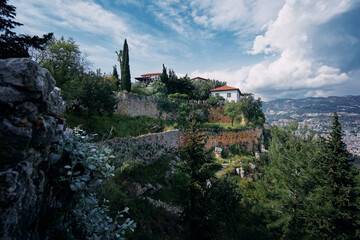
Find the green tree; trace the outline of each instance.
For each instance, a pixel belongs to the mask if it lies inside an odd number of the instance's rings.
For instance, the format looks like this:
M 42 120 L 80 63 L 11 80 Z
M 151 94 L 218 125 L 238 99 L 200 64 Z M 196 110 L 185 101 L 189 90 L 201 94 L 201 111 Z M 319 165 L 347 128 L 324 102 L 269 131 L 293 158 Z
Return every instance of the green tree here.
M 359 198 L 359 186 L 356 180 L 358 172 L 352 165 L 346 150 L 346 146 L 342 140 L 342 131 L 338 116 L 335 112 L 328 140 L 323 138 L 319 153 L 319 158 L 317 164 L 319 171 L 317 175 L 317 179 L 319 183 L 316 194 L 314 196 L 314 204 L 317 208 L 312 212 L 314 213 L 312 227 L 313 232 L 317 239 L 359 239 L 360 219 L 360 209 L 356 202 Z
M 224 110 L 226 115 L 227 115 L 231 118 L 232 122 L 232 126 L 233 126 L 234 120 L 241 120 L 242 118 L 242 103 L 240 102 L 229 102 L 225 105 L 225 109 Z
M 151 91 L 152 95 L 155 95 L 159 97 L 166 97 L 167 93 L 167 89 L 165 83 L 164 84 L 161 80 L 155 79 L 151 84 Z
M 91 72 L 85 75 L 83 81 L 83 85 L 80 92 L 79 101 L 81 105 L 87 109 L 89 116 L 95 114 L 95 113 L 112 115 L 115 109 L 116 103 L 117 105 L 117 100 L 113 92 L 116 86 L 110 82 L 106 81 L 101 77 L 97 76 Z
M 188 99 L 188 95 L 186 94 L 179 93 L 175 93 L 173 94 L 169 94 L 168 97 L 169 99 L 173 99 L 186 100 Z
M 267 209 L 272 217 L 268 225 L 269 228 L 278 233 L 278 239 L 306 239 L 309 235 L 307 232 L 306 224 L 308 220 L 308 209 L 311 204 L 309 197 L 310 192 L 314 190 L 315 186 L 315 177 L 313 172 L 315 159 L 315 146 L 313 143 L 313 135 L 306 136 L 306 129 L 298 130 L 295 123 L 285 130 L 281 130 L 275 126 L 272 130 L 272 138 L 269 149 L 269 165 L 264 168 L 264 177 L 259 186 L 263 189 L 262 196 L 264 198 L 259 208 Z
M 242 106 L 241 109 L 246 122 L 247 123 L 251 122 L 257 125 L 263 125 L 265 121 L 265 117 L 263 112 L 261 108 L 262 107 L 262 103 L 260 98 L 259 98 L 255 101 L 252 95 L 247 97 L 243 98 L 240 101 Z
M 188 190 L 186 196 L 188 201 L 184 208 L 184 219 L 189 228 L 189 239 L 208 239 L 207 233 L 209 230 L 209 214 L 208 210 L 205 206 L 208 204 L 206 200 L 207 185 L 207 181 L 214 177 L 215 172 L 219 166 L 215 163 L 215 159 L 211 152 L 205 149 L 205 137 L 199 131 L 197 122 L 194 119 L 190 122 L 189 127 L 186 131 L 186 137 L 183 149 L 181 149 L 180 156 L 183 162 L 182 171 L 186 173 L 190 176 Z
M 216 80 L 212 80 L 208 79 L 210 80 L 191 80 L 192 87 L 192 91 L 189 94 L 191 99 L 200 100 L 205 100 L 209 98 L 210 96 L 210 90 L 213 89 L 221 87 L 226 85 L 226 82 L 224 82 Z
M 210 96 L 208 100 L 207 99 L 207 104 L 212 107 L 216 108 L 218 106 L 219 102 L 226 102 L 223 100 L 225 100 L 222 96 L 218 95 L 214 96 Z
M 113 66 L 112 78 L 115 83 L 115 84 L 118 88 L 119 77 L 116 65 Z
M 131 90 L 131 80 L 129 62 L 129 51 L 127 41 L 125 38 L 122 54 L 122 58 L 121 75 L 121 89 L 130 92 Z
M 42 38 L 36 36 L 22 35 L 18 35 L 10 29 L 24 25 L 20 23 L 15 21 L 14 21 L 16 14 L 14 6 L 7 4 L 7 0 L 2 0 L 0 3 L 0 33 L 1 31 L 0 40 L 0 58 L 15 58 L 30 57 L 29 48 L 41 49 L 45 49 L 46 43 L 53 37 L 53 33 L 44 34 Z
M 169 77 L 167 73 L 167 70 L 164 64 L 163 65 L 162 74 L 160 76 L 161 81 L 165 86 L 167 91 L 167 87 L 169 82 Z
M 62 93 L 64 100 L 69 101 L 74 100 L 78 98 L 79 89 L 81 86 L 82 77 L 90 64 L 86 61 L 86 55 L 83 55 L 75 41 L 71 38 L 65 41 L 64 36 L 57 40 L 54 36 L 51 40 L 46 47 L 46 49 L 37 53 L 35 60 L 39 62 L 40 66 L 49 70 L 49 71 L 56 81 L 56 86 L 62 89 Z

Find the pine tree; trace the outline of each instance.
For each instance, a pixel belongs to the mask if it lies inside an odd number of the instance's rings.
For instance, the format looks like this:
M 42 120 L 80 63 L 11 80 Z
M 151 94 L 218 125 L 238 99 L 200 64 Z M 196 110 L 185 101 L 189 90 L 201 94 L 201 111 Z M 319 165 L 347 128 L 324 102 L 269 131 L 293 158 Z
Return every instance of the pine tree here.
M 200 133 L 198 128 L 198 124 L 193 117 L 188 129 L 187 128 L 185 142 L 180 154 L 181 159 L 184 163 L 182 170 L 190 176 L 190 180 L 187 194 L 188 200 L 184 210 L 184 219 L 189 228 L 190 239 L 206 239 L 208 223 L 207 221 L 208 217 L 208 211 L 206 199 L 207 183 L 206 181 L 214 177 L 215 171 L 217 170 L 217 166 L 215 163 L 215 159 L 208 150 L 205 149 L 205 136 Z
M 41 38 L 37 36 L 21 35 L 16 35 L 16 33 L 11 30 L 18 26 L 24 25 L 13 20 L 16 16 L 15 7 L 7 4 L 7 0 L 2 0 L 0 3 L 0 33 L 1 31 L 0 40 L 0 58 L 13 58 L 30 57 L 29 53 L 28 51 L 30 47 L 37 49 L 44 49 L 47 43 L 52 37 L 54 33 L 49 33 L 45 35 Z
M 314 184 L 311 169 L 312 162 L 314 161 L 314 146 L 312 142 L 312 135 L 307 137 L 305 134 L 306 129 L 302 129 L 300 136 L 295 123 L 288 128 L 284 130 L 274 127 L 272 130 L 272 138 L 269 150 L 269 165 L 264 168 L 264 178 L 259 187 L 263 189 L 264 205 L 264 209 L 268 209 L 272 216 L 268 227 L 279 234 L 278 239 L 305 239 L 307 235 L 305 221 L 308 202 L 308 196 L 310 191 L 314 188 Z
M 122 54 L 122 60 L 121 65 L 122 63 L 121 70 L 121 89 L 130 92 L 131 90 L 131 80 L 129 62 L 129 53 L 127 41 L 125 38 Z
M 331 131 L 328 139 L 323 139 L 321 144 L 318 162 L 319 172 L 318 176 L 319 186 L 315 195 L 313 204 L 317 208 L 312 212 L 314 213 L 312 225 L 310 225 L 317 239 L 359 239 L 359 234 L 360 224 L 359 220 L 360 210 L 356 203 L 359 196 L 359 187 L 356 182 L 357 170 L 351 164 L 346 150 L 346 146 L 342 140 L 342 133 L 341 126 L 338 115 L 334 113 L 333 123 L 331 127 Z

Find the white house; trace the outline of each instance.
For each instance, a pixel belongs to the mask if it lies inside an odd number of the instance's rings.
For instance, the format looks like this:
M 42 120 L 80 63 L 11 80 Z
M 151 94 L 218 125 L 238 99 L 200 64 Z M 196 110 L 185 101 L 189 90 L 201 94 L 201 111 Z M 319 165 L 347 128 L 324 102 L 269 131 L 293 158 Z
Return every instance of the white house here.
M 238 88 L 235 88 L 227 86 L 223 86 L 215 89 L 210 90 L 211 94 L 211 96 L 216 96 L 218 95 L 222 97 L 227 101 L 232 101 L 236 102 L 240 100 L 241 96 L 243 95 Z
M 155 80 L 160 80 L 160 77 L 162 73 L 147 73 L 149 74 L 144 74 L 140 76 L 142 77 L 135 77 L 135 78 L 139 83 L 143 83 L 147 85 L 147 86 L 153 82 Z

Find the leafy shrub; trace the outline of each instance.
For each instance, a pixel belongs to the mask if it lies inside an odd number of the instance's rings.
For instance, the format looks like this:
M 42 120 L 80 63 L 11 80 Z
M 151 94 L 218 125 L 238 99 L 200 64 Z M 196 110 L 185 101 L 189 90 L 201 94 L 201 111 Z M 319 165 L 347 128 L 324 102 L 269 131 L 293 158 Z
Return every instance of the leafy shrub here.
M 94 73 L 90 73 L 85 75 L 83 81 L 83 85 L 79 91 L 81 92 L 78 100 L 79 100 L 80 104 L 87 109 L 89 116 L 96 113 L 102 114 L 107 113 L 105 114 L 111 115 L 114 113 L 115 107 L 117 103 L 117 100 L 113 91 L 115 90 L 116 86 L 95 75 Z
M 131 90 L 131 94 L 139 95 L 143 95 L 147 96 L 152 94 L 151 93 L 150 91 L 146 86 L 146 84 L 142 83 L 134 83 L 130 86 L 132 87 Z
M 60 167 L 60 182 L 68 184 L 69 191 L 72 191 L 71 198 L 67 200 L 74 204 L 70 207 L 70 212 L 65 218 L 65 228 L 68 233 L 73 234 L 75 238 L 98 239 L 123 239 L 126 230 L 129 229 L 133 231 L 136 225 L 133 221 L 128 218 L 121 224 L 119 224 L 119 219 L 124 217 L 124 213 L 129 212 L 127 207 L 114 218 L 108 217 L 109 213 L 108 199 L 100 200 L 96 193 L 96 188 L 106 179 L 114 176 L 113 172 L 114 168 L 111 163 L 115 157 L 112 154 L 110 149 L 104 146 L 99 146 L 94 143 L 90 142 L 91 138 L 79 129 L 75 128 L 72 134 L 68 134 L 63 140 L 59 152 L 64 157 L 60 162 L 65 162 L 69 163 Z M 60 160 L 59 155 L 54 155 L 51 160 L 53 164 Z
M 225 100 L 222 96 L 218 95 L 216 96 L 210 96 L 208 100 L 207 99 L 207 104 L 212 107 L 216 107 L 220 104 L 219 103 L 224 101 Z
M 175 99 L 186 100 L 188 99 L 188 95 L 187 94 L 175 93 L 173 94 L 169 94 L 168 97 L 170 99 Z
M 157 105 L 160 111 L 163 112 L 175 112 L 178 108 L 179 104 L 177 102 L 173 102 L 169 100 L 170 99 L 164 97 L 160 97 Z

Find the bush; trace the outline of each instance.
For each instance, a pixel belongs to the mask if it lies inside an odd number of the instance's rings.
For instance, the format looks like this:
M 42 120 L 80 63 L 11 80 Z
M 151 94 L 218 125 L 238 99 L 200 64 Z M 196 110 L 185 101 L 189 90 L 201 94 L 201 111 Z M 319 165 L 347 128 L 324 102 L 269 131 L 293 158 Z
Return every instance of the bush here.
M 218 106 L 220 102 L 224 102 L 225 100 L 222 96 L 218 95 L 216 96 L 210 96 L 208 100 L 207 99 L 207 104 L 212 107 L 216 107 Z
M 101 114 L 107 113 L 105 114 L 111 115 L 114 113 L 115 107 L 117 103 L 117 99 L 113 91 L 115 90 L 116 86 L 95 75 L 91 73 L 92 74 L 87 74 L 84 78 L 83 85 L 81 88 L 81 93 L 79 99 L 80 104 L 87 109 L 89 116 L 96 113 Z
M 137 95 L 143 95 L 147 96 L 152 94 L 151 93 L 150 91 L 146 86 L 146 84 L 140 83 L 134 83 L 130 86 L 132 87 L 131 89 L 131 93 Z
M 52 239 L 61 239 L 60 234 L 70 236 L 74 239 L 121 239 L 127 229 L 134 230 L 136 224 L 128 218 L 120 224 L 119 220 L 124 218 L 124 213 L 128 213 L 128 207 L 116 214 L 114 218 L 109 217 L 109 211 L 108 200 L 98 197 L 97 190 L 105 179 L 113 177 L 114 166 L 112 164 L 114 157 L 109 149 L 102 145 L 100 146 L 91 142 L 91 138 L 79 129 L 74 129 L 73 133 L 66 135 L 62 141 L 57 154 L 53 153 L 49 160 L 53 178 L 49 180 L 49 185 L 51 186 L 50 195 L 56 201 L 65 208 L 63 213 L 59 215 L 51 214 L 51 212 L 46 211 L 47 218 L 57 218 L 51 221 L 57 225 L 51 227 L 58 230 L 63 228 L 64 232 L 54 232 L 60 236 L 48 236 Z M 46 229 L 47 233 L 53 231 Z
M 187 94 L 175 93 L 173 94 L 169 94 L 168 97 L 170 99 L 175 99 L 186 100 L 188 99 L 188 95 Z

